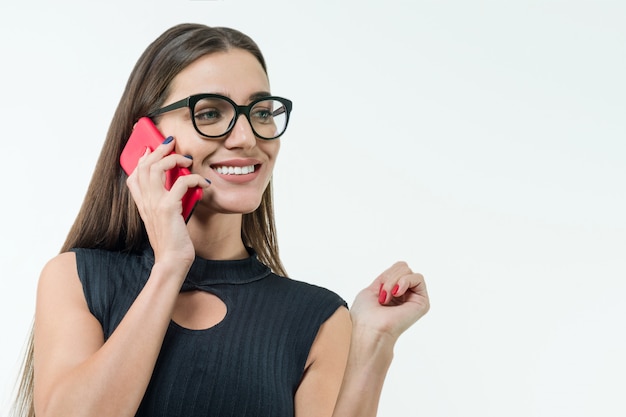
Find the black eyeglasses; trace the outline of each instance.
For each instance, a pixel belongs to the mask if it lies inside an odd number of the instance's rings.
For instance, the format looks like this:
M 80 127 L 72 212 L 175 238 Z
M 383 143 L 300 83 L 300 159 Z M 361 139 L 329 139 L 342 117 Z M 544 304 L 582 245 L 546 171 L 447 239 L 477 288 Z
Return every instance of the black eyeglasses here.
M 173 110 L 185 107 L 189 107 L 192 122 L 196 130 L 200 135 L 210 138 L 219 138 L 224 136 L 232 130 L 241 114 L 245 115 L 249 122 L 254 134 L 261 139 L 270 140 L 280 137 L 286 130 L 292 108 L 292 101 L 281 97 L 269 96 L 256 99 L 246 106 L 237 105 L 234 101 L 227 97 L 216 94 L 205 93 L 193 95 L 164 107 L 149 114 L 148 117 L 154 117 Z

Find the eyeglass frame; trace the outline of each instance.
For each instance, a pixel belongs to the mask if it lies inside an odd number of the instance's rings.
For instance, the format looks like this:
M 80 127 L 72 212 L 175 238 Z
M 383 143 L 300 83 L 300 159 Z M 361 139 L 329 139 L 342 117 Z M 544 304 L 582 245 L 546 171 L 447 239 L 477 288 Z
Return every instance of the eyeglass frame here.
M 185 107 L 189 108 L 192 123 L 198 134 L 211 139 L 216 139 L 221 138 L 229 134 L 235 126 L 240 115 L 245 115 L 254 135 L 264 140 L 273 140 L 277 139 L 284 134 L 287 128 L 293 104 L 291 100 L 277 96 L 263 96 L 255 99 L 247 105 L 239 105 L 228 97 L 219 94 L 209 93 L 199 93 L 175 102 L 148 114 L 147 117 L 152 118 L 159 116 L 165 113 Z M 194 112 L 195 105 L 204 98 L 213 98 L 222 99 L 230 103 L 235 110 L 235 114 L 226 131 L 222 134 L 215 136 L 205 134 L 197 127 Z M 283 131 L 277 136 L 271 138 L 267 138 L 258 134 L 254 128 L 253 124 L 250 119 L 250 110 L 258 103 L 267 100 L 274 100 L 283 104 L 286 114 L 286 119 Z M 278 114 L 272 114 L 273 117 Z

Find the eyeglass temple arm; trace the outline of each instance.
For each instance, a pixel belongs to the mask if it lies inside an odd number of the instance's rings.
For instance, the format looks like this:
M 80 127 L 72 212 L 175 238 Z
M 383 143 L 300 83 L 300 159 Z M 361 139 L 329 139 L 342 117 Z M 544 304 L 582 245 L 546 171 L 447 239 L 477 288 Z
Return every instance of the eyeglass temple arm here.
M 286 112 L 286 109 L 284 105 L 277 109 L 272 112 L 272 116 L 277 116 Z
M 148 117 L 154 117 L 173 110 L 188 106 L 189 101 L 189 97 L 184 99 L 176 102 L 148 114 Z

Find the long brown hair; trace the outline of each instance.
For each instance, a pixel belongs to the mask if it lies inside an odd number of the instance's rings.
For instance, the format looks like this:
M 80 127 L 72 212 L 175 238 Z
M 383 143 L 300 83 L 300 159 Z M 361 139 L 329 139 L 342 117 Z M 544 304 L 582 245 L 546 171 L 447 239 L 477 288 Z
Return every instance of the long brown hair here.
M 177 74 L 197 59 L 208 54 L 227 51 L 236 48 L 250 52 L 259 62 L 267 74 L 267 68 L 263 55 L 255 42 L 246 35 L 234 29 L 193 24 L 180 24 L 169 29 L 148 46 L 137 62 L 130 76 L 112 120 L 80 211 L 61 249 L 62 253 L 74 247 L 93 248 L 121 251 L 139 251 L 148 244 L 147 234 L 126 184 L 126 175 L 119 165 L 119 157 L 136 121 L 141 117 L 161 107 L 168 94 L 170 83 Z M 261 204 L 254 212 L 243 215 L 241 234 L 244 244 L 256 250 L 259 259 L 280 275 L 287 275 L 279 257 L 273 210 L 271 180 L 262 197 Z M 14 416 L 34 417 L 33 392 L 33 330 L 31 329 L 22 366 L 22 374 L 12 411 Z

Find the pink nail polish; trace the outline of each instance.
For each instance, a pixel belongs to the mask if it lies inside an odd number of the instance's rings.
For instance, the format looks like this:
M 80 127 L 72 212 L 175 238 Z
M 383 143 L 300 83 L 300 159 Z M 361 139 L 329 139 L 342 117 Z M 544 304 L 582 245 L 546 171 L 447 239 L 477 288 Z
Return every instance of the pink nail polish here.
M 399 290 L 399 286 L 400 285 L 396 284 L 393 289 L 392 292 L 393 295 L 396 296 Z
M 387 296 L 387 292 L 381 288 L 380 295 L 379 293 L 379 298 L 378 300 L 380 304 L 384 304 L 386 300 Z

